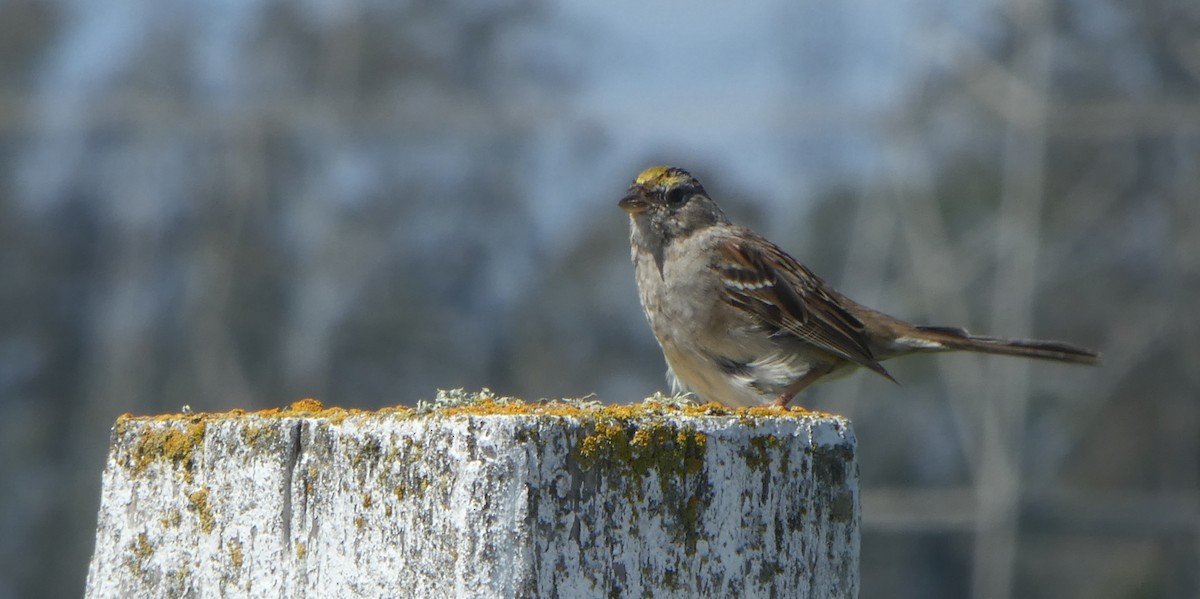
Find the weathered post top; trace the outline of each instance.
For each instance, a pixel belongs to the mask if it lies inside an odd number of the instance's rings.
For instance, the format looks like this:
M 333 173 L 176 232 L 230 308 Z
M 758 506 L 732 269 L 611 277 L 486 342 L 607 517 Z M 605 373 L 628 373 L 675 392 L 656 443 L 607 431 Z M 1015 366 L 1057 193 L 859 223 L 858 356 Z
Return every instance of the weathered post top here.
M 87 597 L 247 596 L 290 597 L 673 597 L 719 596 L 856 597 L 858 588 L 859 498 L 854 436 L 846 419 L 792 408 L 729 409 L 658 396 L 638 405 L 606 406 L 580 401 L 529 403 L 484 394 L 444 393 L 437 404 L 368 412 L 326 407 L 307 399 L 282 410 L 119 418 L 104 476 L 95 551 L 88 574 Z

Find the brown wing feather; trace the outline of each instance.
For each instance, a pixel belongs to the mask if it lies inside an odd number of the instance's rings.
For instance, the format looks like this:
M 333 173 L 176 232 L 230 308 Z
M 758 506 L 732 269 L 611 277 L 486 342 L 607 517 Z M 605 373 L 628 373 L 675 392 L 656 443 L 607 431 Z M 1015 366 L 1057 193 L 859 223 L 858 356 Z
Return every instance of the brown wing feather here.
M 747 231 L 741 239 L 726 239 L 718 247 L 723 260 L 718 267 L 725 282 L 726 300 L 755 314 L 766 324 L 785 334 L 789 334 L 819 349 L 868 368 L 888 378 L 892 378 L 875 358 L 869 347 L 863 323 L 839 304 L 821 279 L 769 241 Z

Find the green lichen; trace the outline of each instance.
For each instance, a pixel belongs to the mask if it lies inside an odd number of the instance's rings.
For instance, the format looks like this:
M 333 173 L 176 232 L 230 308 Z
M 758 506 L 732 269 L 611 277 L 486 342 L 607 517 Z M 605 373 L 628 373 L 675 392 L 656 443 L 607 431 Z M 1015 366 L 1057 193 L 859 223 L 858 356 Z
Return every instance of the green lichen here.
M 812 474 L 818 485 L 825 488 L 839 488 L 845 485 L 847 476 L 846 467 L 853 462 L 853 451 L 849 446 L 843 445 L 814 448 L 811 452 L 812 462 Z
M 188 494 L 189 508 L 191 511 L 195 512 L 198 518 L 201 530 L 205 534 L 211 533 L 215 525 L 215 518 L 209 502 L 209 492 L 207 488 L 203 488 L 192 493 Z
M 189 567 L 185 566 L 177 569 L 166 571 L 165 584 L 162 595 L 172 597 L 187 597 L 195 594 L 191 586 L 193 580 L 193 576 Z
M 139 532 L 134 541 L 130 543 L 124 564 L 128 568 L 137 576 L 142 577 L 148 574 L 148 565 L 155 552 L 155 548 L 149 542 L 147 534 L 143 532 Z
M 239 434 L 244 445 L 257 451 L 269 450 L 280 442 L 282 438 L 282 434 L 281 427 L 273 423 L 264 425 L 248 425 L 240 429 Z
M 784 568 L 776 561 L 765 561 L 760 563 L 757 578 L 759 583 L 763 585 L 767 585 L 777 576 L 784 572 Z
M 576 449 L 576 456 L 583 469 L 590 470 L 601 466 L 641 478 L 655 471 L 663 488 L 684 477 L 702 473 L 708 437 L 702 432 L 677 426 L 665 421 L 623 421 L 610 419 L 597 421 L 593 433 L 584 435 Z
M 699 537 L 697 532 L 700 528 L 701 517 L 705 504 L 699 495 L 691 495 L 682 506 L 679 517 L 679 524 L 673 536 L 678 540 L 682 540 L 689 555 L 694 554 Z
M 660 418 L 614 419 L 597 420 L 592 432 L 583 435 L 576 447 L 574 457 L 584 471 L 595 471 L 611 484 L 623 484 L 628 501 L 641 501 L 645 499 L 646 479 L 652 475 L 657 479 L 663 505 L 664 522 L 675 541 L 683 544 L 688 555 L 694 554 L 699 537 L 699 524 L 711 493 L 711 486 L 703 471 L 708 439 L 705 433 Z
M 511 404 L 525 404 L 519 398 L 495 395 L 491 390 L 485 387 L 479 392 L 469 392 L 462 388 L 458 388 L 447 390 L 438 389 L 435 397 L 432 401 L 422 400 L 417 401 L 416 410 L 417 414 L 427 414 L 452 408 L 475 406 L 485 402 L 500 406 Z
M 844 489 L 848 475 L 847 469 L 853 462 L 853 449 L 844 444 L 813 449 L 811 453 L 812 459 L 812 477 L 817 488 L 833 491 Z M 855 514 L 853 494 L 839 492 L 829 497 L 829 517 L 832 522 L 843 523 L 851 521 Z
M 598 422 L 593 433 L 585 436 L 577 447 L 579 463 L 586 470 L 594 469 L 598 464 L 618 464 L 627 465 L 631 463 L 632 452 L 629 441 L 629 437 L 624 427 L 612 422 Z
M 358 450 L 352 458 L 352 465 L 357 470 L 361 469 L 365 466 L 376 466 L 384 455 L 381 440 L 373 436 L 369 436 L 359 444 Z
M 760 471 L 772 469 L 774 461 L 772 457 L 779 445 L 779 440 L 773 435 L 752 436 L 749 440 L 749 446 L 740 452 L 747 465 L 753 470 Z
M 228 544 L 228 549 L 230 558 L 230 562 L 235 572 L 240 572 L 244 562 L 244 558 L 242 546 L 239 540 L 233 539 Z
M 663 572 L 662 581 L 664 587 L 671 590 L 676 591 L 680 590 L 682 587 L 678 574 L 674 569 L 667 569 Z
M 374 505 L 382 505 L 385 516 L 391 517 L 394 512 L 393 508 L 408 499 L 420 500 L 433 483 L 429 478 L 429 469 L 420 467 L 428 464 L 424 444 L 410 437 L 401 437 L 393 436 L 388 443 L 388 448 L 379 459 L 372 478 L 363 472 L 359 477 L 364 498 L 363 507 L 368 508 Z M 370 449 L 365 456 L 361 450 L 357 454 L 351 456 L 352 463 L 357 462 L 356 469 L 371 463 Z M 435 455 L 428 459 L 437 459 L 441 456 Z
M 163 515 L 160 521 L 161 524 L 164 529 L 178 527 L 182 521 L 182 514 L 177 508 L 172 508 Z
M 830 521 L 838 523 L 849 523 L 853 518 L 855 513 L 852 495 L 848 493 L 839 493 L 831 498 L 830 517 Z
M 310 497 L 314 495 L 316 486 L 319 480 L 320 474 L 316 464 L 309 464 L 307 468 L 305 469 L 303 477 L 303 483 L 306 495 Z

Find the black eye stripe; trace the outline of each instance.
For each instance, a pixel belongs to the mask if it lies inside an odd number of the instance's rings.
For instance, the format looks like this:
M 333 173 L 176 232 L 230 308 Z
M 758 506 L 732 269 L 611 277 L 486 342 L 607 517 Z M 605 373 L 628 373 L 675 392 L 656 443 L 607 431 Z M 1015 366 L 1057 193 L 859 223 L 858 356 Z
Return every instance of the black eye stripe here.
M 674 205 L 681 203 L 686 199 L 691 192 L 690 188 L 684 187 L 676 187 L 666 191 L 665 196 L 666 203 Z

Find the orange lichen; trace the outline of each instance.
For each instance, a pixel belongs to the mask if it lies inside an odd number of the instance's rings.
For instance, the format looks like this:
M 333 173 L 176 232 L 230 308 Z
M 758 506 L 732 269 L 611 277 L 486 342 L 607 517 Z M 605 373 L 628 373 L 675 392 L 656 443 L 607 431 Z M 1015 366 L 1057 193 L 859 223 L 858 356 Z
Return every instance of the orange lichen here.
M 254 411 L 235 409 L 225 412 L 167 413 L 153 415 L 139 416 L 128 413 L 123 414 L 117 418 L 115 429 L 118 434 L 124 434 L 130 424 L 138 422 L 175 422 L 179 421 L 198 422 L 208 422 L 246 418 L 271 419 L 281 419 L 303 417 L 319 418 L 337 424 L 349 417 L 364 417 L 382 415 L 405 417 L 416 414 L 413 408 L 405 406 L 386 407 L 375 410 L 348 409 L 337 407 L 326 407 L 318 400 L 307 398 L 295 402 L 284 408 L 271 408 Z
M 175 467 L 182 467 L 185 480 L 191 484 L 195 465 L 194 451 L 202 444 L 206 428 L 206 421 L 202 418 L 188 416 L 182 427 L 168 426 L 144 431 L 130 451 L 131 467 L 137 473 L 141 473 L 149 464 L 157 459 L 165 459 Z
M 149 416 L 137 416 L 126 413 L 117 418 L 117 433 L 123 432 L 130 423 L 136 421 L 184 421 L 199 423 L 248 417 L 257 418 L 282 418 L 311 417 L 324 419 L 336 424 L 350 417 L 366 417 L 384 415 L 399 417 L 410 417 L 420 415 L 445 416 L 494 416 L 529 415 L 626 419 L 665 414 L 678 414 L 691 417 L 702 416 L 781 417 L 831 416 L 825 413 L 811 411 L 799 406 L 792 407 L 764 406 L 744 408 L 731 408 L 715 402 L 704 403 L 659 401 L 654 399 L 632 404 L 602 404 L 572 400 L 527 402 L 514 398 L 497 397 L 486 390 L 475 395 L 467 394 L 468 400 L 462 404 L 437 406 L 418 414 L 416 409 L 406 406 L 383 407 L 377 410 L 365 410 L 327 407 L 317 399 L 306 398 L 296 401 L 284 408 L 272 408 L 255 411 L 236 409 L 226 412 L 186 413 L 171 413 Z
M 635 404 L 617 404 L 593 406 L 581 406 L 566 402 L 527 403 L 518 401 L 499 402 L 485 398 L 474 404 L 436 409 L 429 413 L 442 416 L 542 415 L 568 417 L 608 418 L 624 420 L 648 416 L 668 414 L 678 414 L 689 417 L 706 416 L 740 416 L 756 418 L 767 417 L 795 417 L 830 416 L 827 414 L 810 411 L 802 407 L 783 408 L 772 406 L 744 408 L 730 408 L 715 402 L 700 404 L 666 405 L 654 402 L 646 402 Z
M 304 398 L 293 403 L 285 410 L 296 413 L 307 413 L 320 412 L 325 409 L 324 405 L 318 400 L 311 398 Z
M 509 416 L 544 416 L 581 419 L 605 423 L 623 423 L 670 415 L 689 417 L 734 416 L 751 422 L 763 418 L 794 417 L 826 417 L 830 415 L 809 411 L 801 407 L 785 408 L 770 406 L 746 408 L 730 408 L 714 402 L 699 404 L 686 399 L 656 396 L 638 404 L 601 405 L 597 402 L 580 400 L 559 400 L 530 403 L 515 398 L 499 397 L 486 390 L 474 394 L 457 390 L 442 393 L 449 400 L 415 408 L 403 406 L 387 407 L 372 411 L 326 406 L 318 400 L 310 398 L 301 399 L 286 407 L 252 411 L 237 409 L 221 413 L 182 413 L 147 416 L 121 415 L 113 428 L 118 436 L 137 434 L 124 464 L 139 474 L 152 462 L 162 459 L 181 469 L 185 482 L 192 483 L 196 464 L 195 451 L 202 445 L 207 425 L 219 421 L 245 419 L 318 419 L 337 426 L 348 418 L 390 417 L 395 418 L 432 417 L 436 418 Z M 276 427 L 256 425 L 241 431 L 242 441 L 250 446 L 260 448 L 280 440 L 281 431 Z M 598 436 L 580 449 L 585 453 L 599 449 L 588 444 L 623 442 L 609 437 L 598 427 Z M 633 439 L 624 439 L 625 448 L 611 447 L 619 454 L 627 452 Z M 169 423 L 168 426 L 135 426 L 146 423 Z M 650 432 L 641 431 L 643 438 Z

